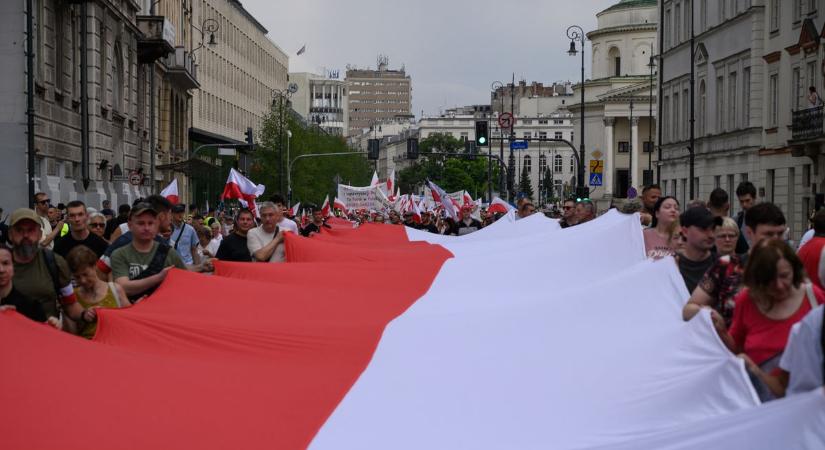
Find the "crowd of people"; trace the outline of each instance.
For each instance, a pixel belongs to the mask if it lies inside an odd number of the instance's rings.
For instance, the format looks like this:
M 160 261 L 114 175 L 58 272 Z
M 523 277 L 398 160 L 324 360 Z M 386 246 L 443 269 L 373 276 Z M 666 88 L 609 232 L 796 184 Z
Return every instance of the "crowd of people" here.
M 275 195 L 257 205 L 257 215 L 249 208 L 201 213 L 195 205 L 171 204 L 168 199 L 156 194 L 119 207 L 116 214 L 105 201 L 99 211 L 77 200 L 54 207 L 45 193 L 37 193 L 32 209 L 20 208 L 0 225 L 0 308 L 14 308 L 27 317 L 87 338 L 95 336 L 97 308 L 121 308 L 138 302 L 156 290 L 172 268 L 211 273 L 214 260 L 267 263 L 286 262 L 285 233 L 311 237 L 330 227 L 324 210 L 310 205 L 303 216 L 291 215 L 283 196 Z M 683 209 L 676 197 L 664 196 L 657 184 L 644 187 L 638 202 L 625 205 L 621 212 L 638 212 L 642 224 L 646 255 L 651 259 L 674 258 L 690 297 L 682 312 L 684 320 L 693 320 L 705 309 L 723 344 L 744 360 L 758 394 L 764 401 L 823 385 L 823 303 L 825 299 L 825 209 L 811 216 L 811 226 L 797 249 L 788 244 L 786 219 L 780 208 L 770 202 L 758 202 L 755 185 L 745 181 L 735 191 L 742 212 L 731 218 L 728 192 L 716 188 L 707 201 L 693 200 Z M 504 215 L 466 204 L 454 219 L 433 211 L 382 212 L 361 210 L 337 213 L 357 226 L 367 223 L 405 226 L 437 234 L 463 236 L 489 226 Z M 544 212 L 566 228 L 592 221 L 600 213 L 590 199 L 569 199 L 561 203 L 561 210 Z M 514 216 L 518 220 L 539 212 L 529 197 L 518 199 Z

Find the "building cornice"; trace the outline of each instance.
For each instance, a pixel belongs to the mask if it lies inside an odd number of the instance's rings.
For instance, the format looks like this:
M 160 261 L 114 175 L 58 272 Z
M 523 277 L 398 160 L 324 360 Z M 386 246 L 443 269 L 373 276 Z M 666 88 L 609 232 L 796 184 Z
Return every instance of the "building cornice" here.
M 587 38 L 592 41 L 594 37 L 599 37 L 604 35 L 625 33 L 635 31 L 657 31 L 657 23 L 646 23 L 644 24 L 631 24 L 598 29 L 587 33 Z

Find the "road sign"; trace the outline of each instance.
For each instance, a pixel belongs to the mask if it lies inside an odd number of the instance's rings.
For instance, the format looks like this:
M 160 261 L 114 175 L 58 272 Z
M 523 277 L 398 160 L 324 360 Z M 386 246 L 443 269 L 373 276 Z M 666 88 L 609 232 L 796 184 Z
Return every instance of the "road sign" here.
M 591 173 L 590 175 L 589 182 L 590 186 L 601 186 L 603 185 L 603 181 L 602 174 L 600 173 Z
M 129 176 L 129 181 L 131 185 L 138 186 L 142 184 L 143 182 L 143 174 L 135 171 L 132 171 Z
M 499 126 L 503 129 L 510 129 L 513 124 L 515 119 L 512 114 L 508 112 L 504 112 L 499 116 L 498 121 Z
M 603 173 L 604 163 L 603 165 L 603 160 L 590 160 L 589 166 L 590 168 L 590 173 L 594 173 L 601 174 Z
M 511 150 L 524 150 L 528 149 L 528 141 L 524 140 L 519 140 L 515 141 L 511 141 L 510 146 Z

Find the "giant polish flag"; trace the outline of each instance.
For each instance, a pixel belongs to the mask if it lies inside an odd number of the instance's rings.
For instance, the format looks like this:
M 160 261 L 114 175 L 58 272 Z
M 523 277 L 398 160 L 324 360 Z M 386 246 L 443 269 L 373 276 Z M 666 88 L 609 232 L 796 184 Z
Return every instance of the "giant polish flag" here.
M 742 362 L 723 347 L 706 312 L 685 323 L 680 310 L 689 297 L 673 260 L 646 261 L 639 217 L 610 212 L 591 222 L 563 230 L 555 222 L 537 214 L 515 222 L 506 216 L 482 231 L 432 243 L 402 226 L 365 224 L 356 229 L 342 228 L 308 238 L 286 234 L 287 265 L 217 262 L 214 277 L 174 269 L 148 299 L 127 309 L 98 309 L 98 332 L 91 342 L 35 323 L 10 310 L 0 314 L 0 433 L 3 448 L 87 450 L 89 440 L 65 438 L 76 434 L 75 418 L 92 405 L 112 420 L 94 430 L 94 447 L 126 449 L 167 448 L 229 449 L 667 449 L 816 449 L 825 447 L 825 394 L 822 389 L 759 406 Z M 78 391 L 53 380 L 57 372 L 96 380 L 78 403 Z M 538 284 L 500 280 L 542 280 Z
M 257 217 L 257 212 L 255 199 L 265 192 L 265 186 L 261 184 L 257 185 L 233 168 L 231 168 L 221 199 L 237 199 L 243 206 L 248 207 Z
M 164 197 L 169 200 L 173 204 L 179 204 L 179 198 L 178 183 L 176 177 L 161 191 L 160 195 Z

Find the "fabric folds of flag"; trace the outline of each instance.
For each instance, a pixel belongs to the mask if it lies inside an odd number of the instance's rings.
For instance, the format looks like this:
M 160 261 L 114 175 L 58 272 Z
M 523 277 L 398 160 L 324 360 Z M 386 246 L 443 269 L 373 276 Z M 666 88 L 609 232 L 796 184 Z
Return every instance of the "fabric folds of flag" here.
M 161 191 L 160 195 L 166 198 L 173 204 L 179 204 L 179 195 L 177 178 L 175 178 Z
M 505 214 L 514 209 L 512 206 L 500 198 L 498 197 L 494 197 L 491 203 L 487 209 L 488 213 L 496 213 Z
M 231 168 L 221 199 L 237 199 L 243 206 L 247 207 L 257 216 L 258 214 L 255 202 L 255 199 L 265 192 L 265 186 L 261 184 L 257 185 L 233 168 Z
M 436 203 L 440 203 L 442 205 L 445 212 L 451 219 L 458 220 L 458 210 L 453 199 L 440 187 L 431 181 L 427 179 L 428 186 L 430 187 L 433 199 Z
M 342 211 L 345 215 L 349 214 L 346 204 L 341 200 L 337 197 L 335 197 L 334 200 L 333 205 L 334 209 L 337 209 Z

